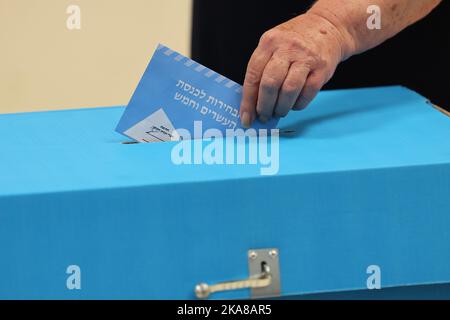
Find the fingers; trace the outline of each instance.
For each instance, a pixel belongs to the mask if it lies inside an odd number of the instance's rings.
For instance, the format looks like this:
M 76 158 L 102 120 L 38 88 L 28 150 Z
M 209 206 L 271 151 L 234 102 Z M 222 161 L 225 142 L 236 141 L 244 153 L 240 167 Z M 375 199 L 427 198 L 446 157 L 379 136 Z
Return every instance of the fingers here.
M 278 117 L 282 117 L 286 116 L 291 109 L 295 104 L 300 94 L 308 76 L 309 72 L 309 68 L 304 65 L 300 63 L 293 63 L 290 67 L 287 75 L 284 81 L 280 91 L 276 105 L 274 111 L 274 115 Z
M 264 123 L 268 121 L 272 116 L 278 99 L 278 95 L 282 85 L 289 71 L 290 62 L 273 56 L 272 57 L 265 67 L 261 80 L 258 96 L 256 110 L 260 121 Z
M 276 34 L 272 32 L 262 37 L 259 45 L 253 54 L 248 64 L 243 87 L 243 94 L 240 109 L 241 122 L 243 127 L 250 127 L 252 122 L 258 117 L 261 122 L 267 122 L 272 116 L 283 117 L 292 109 L 297 110 L 304 109 L 315 97 L 323 85 L 328 80 L 325 74 L 329 74 L 319 58 L 310 57 L 311 53 L 307 51 L 293 54 L 289 50 L 281 51 L 276 48 L 281 44 L 277 40 Z
M 308 105 L 316 96 L 322 87 L 324 82 L 320 73 L 311 72 L 308 77 L 302 90 L 294 105 L 293 110 L 300 110 L 305 109 Z
M 243 87 L 243 94 L 241 102 L 240 111 L 241 122 L 244 127 L 249 127 L 256 117 L 256 107 L 261 79 L 265 68 L 271 57 L 271 51 L 262 49 L 258 47 L 252 55 L 248 64 Z

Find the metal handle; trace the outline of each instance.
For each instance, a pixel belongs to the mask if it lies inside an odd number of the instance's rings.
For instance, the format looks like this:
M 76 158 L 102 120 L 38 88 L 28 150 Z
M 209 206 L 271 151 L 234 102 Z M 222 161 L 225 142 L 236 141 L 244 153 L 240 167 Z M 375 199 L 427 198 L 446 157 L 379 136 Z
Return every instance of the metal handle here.
M 207 298 L 211 293 L 225 291 L 235 290 L 247 288 L 261 288 L 271 286 L 272 278 L 269 266 L 265 262 L 262 266 L 262 271 L 261 273 L 248 278 L 248 279 L 225 282 L 218 283 L 213 285 L 209 285 L 205 283 L 201 283 L 195 286 L 195 293 L 198 298 Z

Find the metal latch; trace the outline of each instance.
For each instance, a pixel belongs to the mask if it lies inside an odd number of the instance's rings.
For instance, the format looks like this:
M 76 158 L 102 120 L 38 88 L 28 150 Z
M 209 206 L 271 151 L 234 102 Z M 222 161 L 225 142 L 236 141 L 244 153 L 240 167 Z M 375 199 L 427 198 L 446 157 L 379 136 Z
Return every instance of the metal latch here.
M 203 283 L 196 285 L 195 292 L 197 298 L 207 298 L 212 293 L 217 292 L 235 290 L 247 288 L 251 288 L 251 297 L 254 298 L 275 297 L 280 295 L 280 280 L 279 257 L 279 251 L 273 247 L 268 249 L 252 249 L 248 251 L 249 278 L 241 280 L 237 280 L 225 282 L 221 282 L 216 284 L 210 285 Z

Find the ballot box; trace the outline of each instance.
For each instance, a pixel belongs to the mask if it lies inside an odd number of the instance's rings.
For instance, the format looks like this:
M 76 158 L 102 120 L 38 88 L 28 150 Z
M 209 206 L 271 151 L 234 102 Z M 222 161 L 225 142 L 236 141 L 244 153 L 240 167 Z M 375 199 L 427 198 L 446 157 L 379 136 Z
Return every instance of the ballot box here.
M 393 87 L 325 91 L 304 111 L 291 113 L 279 122 L 279 136 L 246 137 L 243 146 L 269 149 L 263 158 L 259 152 L 256 161 L 221 162 L 218 155 L 214 163 L 205 158 L 188 160 L 199 152 L 180 152 L 180 142 L 135 143 L 113 131 L 125 107 L 107 107 L 0 115 L 0 299 L 134 299 L 311 298 L 450 298 L 450 117 L 436 108 L 424 97 L 403 87 Z M 220 138 L 191 141 L 193 147 L 204 151 Z

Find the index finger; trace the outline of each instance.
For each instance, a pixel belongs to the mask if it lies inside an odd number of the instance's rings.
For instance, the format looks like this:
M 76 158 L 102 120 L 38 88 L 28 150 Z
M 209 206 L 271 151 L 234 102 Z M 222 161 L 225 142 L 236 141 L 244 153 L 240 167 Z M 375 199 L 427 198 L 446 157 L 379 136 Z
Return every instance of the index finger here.
M 244 127 L 249 127 L 256 117 L 256 107 L 258 96 L 260 82 L 265 67 L 272 55 L 272 53 L 259 47 L 257 47 L 251 57 L 247 67 L 243 88 L 243 94 L 241 102 L 240 111 L 241 122 Z

